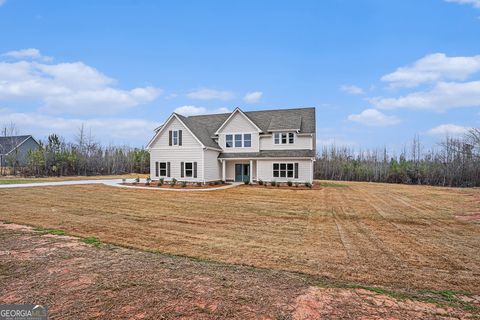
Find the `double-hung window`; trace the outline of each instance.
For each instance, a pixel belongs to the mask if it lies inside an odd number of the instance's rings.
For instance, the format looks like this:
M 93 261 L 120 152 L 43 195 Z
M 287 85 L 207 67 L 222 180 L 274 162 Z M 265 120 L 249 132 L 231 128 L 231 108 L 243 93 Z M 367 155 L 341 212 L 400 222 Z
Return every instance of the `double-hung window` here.
M 226 137 L 226 148 L 232 148 L 233 146 L 233 135 L 231 134 L 227 134 Z
M 235 147 L 237 148 L 241 148 L 242 146 L 242 134 L 235 134 Z
M 159 176 L 163 176 L 163 177 L 167 176 L 167 162 L 159 162 Z
M 298 164 L 290 163 L 274 163 L 273 166 L 273 177 L 276 178 L 298 178 Z M 297 166 L 297 173 L 295 173 L 295 166 Z
M 244 134 L 243 137 L 243 147 L 251 147 L 251 142 L 252 144 L 251 138 L 251 134 Z
M 173 134 L 173 145 L 178 145 L 178 132 L 179 131 L 175 130 L 171 133 Z
M 191 162 L 185 162 L 185 177 L 193 177 L 193 163 Z
M 274 144 L 294 144 L 295 140 L 295 134 L 292 132 L 288 132 L 290 133 L 274 133 Z

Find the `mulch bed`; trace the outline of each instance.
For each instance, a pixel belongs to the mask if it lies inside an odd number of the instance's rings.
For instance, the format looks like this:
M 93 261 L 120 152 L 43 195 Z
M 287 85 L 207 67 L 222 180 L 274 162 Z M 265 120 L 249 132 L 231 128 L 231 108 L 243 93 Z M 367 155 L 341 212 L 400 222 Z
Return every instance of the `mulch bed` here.
M 177 182 L 174 186 L 168 183 L 166 183 L 159 187 L 156 182 L 151 182 L 150 184 L 140 183 L 135 184 L 133 183 L 122 183 L 122 185 L 138 187 L 148 187 L 164 189 L 205 189 L 216 188 L 226 186 L 230 184 L 204 185 L 200 186 L 188 184 L 186 186 L 182 186 L 182 184 Z
M 312 188 L 305 187 L 304 185 L 299 185 L 297 188 L 295 185 L 291 186 L 286 185 L 275 186 L 271 186 L 271 184 L 265 185 L 253 184 L 249 184 L 251 185 L 245 185 L 245 186 L 257 188 L 272 189 L 292 190 L 319 190 L 323 187 L 319 184 L 314 184 L 313 183 Z

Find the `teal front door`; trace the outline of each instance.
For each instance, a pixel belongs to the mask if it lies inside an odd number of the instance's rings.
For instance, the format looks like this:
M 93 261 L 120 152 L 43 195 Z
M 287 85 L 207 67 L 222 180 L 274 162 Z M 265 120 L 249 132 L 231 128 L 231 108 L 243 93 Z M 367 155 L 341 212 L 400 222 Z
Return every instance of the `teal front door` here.
M 235 180 L 236 182 L 240 182 L 249 181 L 250 179 L 250 165 L 248 164 L 235 164 Z

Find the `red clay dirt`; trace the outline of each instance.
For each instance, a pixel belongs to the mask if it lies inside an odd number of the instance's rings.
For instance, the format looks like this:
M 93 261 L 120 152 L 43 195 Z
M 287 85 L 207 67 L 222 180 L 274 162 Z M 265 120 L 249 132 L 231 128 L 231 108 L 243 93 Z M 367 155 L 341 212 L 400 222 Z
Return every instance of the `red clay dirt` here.
M 42 235 L 30 228 L 14 224 L 0 224 L 0 303 L 26 303 L 47 304 L 52 319 L 297 319 L 450 319 L 467 318 L 474 315 L 462 309 L 411 300 L 397 300 L 389 296 L 362 289 L 321 286 L 311 278 L 300 274 L 210 262 L 146 252 L 107 245 L 96 247 L 85 244 L 76 238 L 66 236 Z M 465 296 L 469 304 L 478 307 L 480 296 Z

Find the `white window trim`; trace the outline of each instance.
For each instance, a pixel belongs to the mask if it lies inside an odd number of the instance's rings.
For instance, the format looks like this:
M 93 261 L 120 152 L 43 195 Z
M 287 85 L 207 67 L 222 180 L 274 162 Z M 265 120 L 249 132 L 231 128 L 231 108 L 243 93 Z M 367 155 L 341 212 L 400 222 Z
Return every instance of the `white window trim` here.
M 172 130 L 172 146 L 179 146 L 179 130 Z
M 295 163 L 297 162 L 273 162 L 272 165 L 272 178 L 275 179 L 296 179 L 295 176 Z M 286 176 L 282 178 L 280 172 L 282 171 L 280 168 L 282 163 L 283 164 L 287 165 L 285 170 Z M 278 164 L 279 166 L 278 173 L 279 171 L 279 176 L 277 177 L 275 177 L 274 172 L 275 171 L 274 168 L 275 164 Z M 288 177 L 288 164 L 292 164 L 293 167 L 291 171 L 292 171 L 292 177 Z
M 187 178 L 193 178 L 194 176 L 194 162 L 184 162 L 184 177 Z M 191 164 L 191 169 L 188 169 L 189 171 L 191 170 L 191 176 L 188 176 L 187 174 L 187 164 Z
M 158 162 L 159 169 L 158 173 L 159 171 L 159 175 L 157 176 L 162 177 L 167 177 L 167 166 L 168 168 L 167 162 Z M 161 165 L 162 163 L 165 164 L 165 168 L 166 169 L 161 169 Z M 165 175 L 160 174 L 162 173 L 162 170 L 165 170 Z
M 224 134 L 225 138 L 225 149 L 233 149 L 248 148 L 252 148 L 253 146 L 253 144 L 254 134 L 250 132 L 245 132 L 247 133 L 226 133 Z M 245 147 L 245 135 L 248 135 L 246 134 L 250 135 L 250 147 Z M 235 136 L 240 134 L 241 138 L 241 146 L 239 147 L 236 146 L 236 140 Z M 227 147 L 227 136 L 230 135 L 232 136 L 232 147 Z
M 274 132 L 272 135 L 272 141 L 274 145 L 291 145 L 295 144 L 296 136 L 295 137 L 295 132 Z M 286 143 L 282 143 L 282 135 L 285 134 L 286 134 Z M 276 143 L 275 140 L 276 135 L 280 136 L 279 137 L 279 143 Z M 291 144 L 290 141 L 290 134 L 293 134 L 293 141 Z

